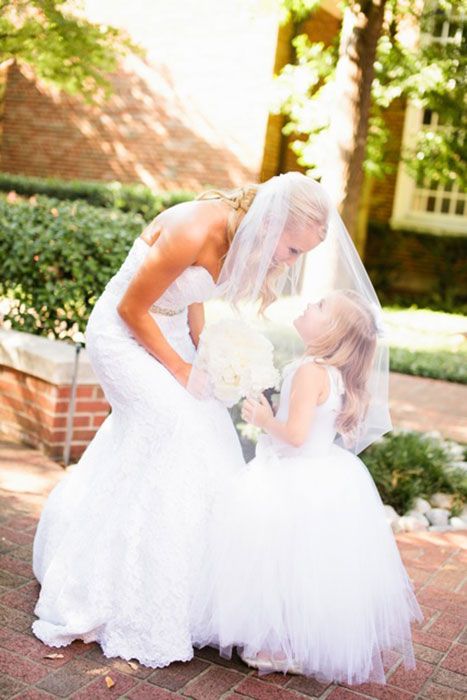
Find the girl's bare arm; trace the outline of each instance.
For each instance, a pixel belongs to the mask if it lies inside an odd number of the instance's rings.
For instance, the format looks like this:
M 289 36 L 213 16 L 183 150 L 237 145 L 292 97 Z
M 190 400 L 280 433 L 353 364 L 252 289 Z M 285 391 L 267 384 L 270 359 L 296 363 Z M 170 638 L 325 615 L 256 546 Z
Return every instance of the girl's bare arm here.
M 275 437 L 294 446 L 301 446 L 309 433 L 319 399 L 326 391 L 328 384 L 326 369 L 313 363 L 307 363 L 299 367 L 294 376 L 292 383 L 288 417 L 285 422 L 277 419 L 263 396 L 260 403 L 249 400 L 245 401 L 244 405 L 247 409 L 245 415 L 247 419 L 249 415 L 253 423 Z

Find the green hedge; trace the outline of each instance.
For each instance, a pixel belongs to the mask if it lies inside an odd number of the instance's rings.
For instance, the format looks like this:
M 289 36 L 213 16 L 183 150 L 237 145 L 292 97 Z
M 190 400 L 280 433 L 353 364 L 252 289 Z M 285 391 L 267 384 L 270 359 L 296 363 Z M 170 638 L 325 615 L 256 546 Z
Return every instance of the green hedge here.
M 460 510 L 467 497 L 467 471 L 455 465 L 464 460 L 467 455 L 462 447 L 451 441 L 446 441 L 441 438 L 412 431 L 402 431 L 391 433 L 362 452 L 360 456 L 372 475 L 384 503 L 393 506 L 400 515 L 411 508 L 416 497 L 428 499 L 436 492 L 445 492 L 455 494 L 456 510 Z
M 465 384 L 467 384 L 467 352 L 453 352 L 441 350 L 426 351 L 416 350 L 410 350 L 406 348 L 392 347 L 390 350 L 390 365 L 391 371 L 399 372 L 405 374 L 426 377 Z
M 128 213 L 92 206 L 80 200 L 72 202 L 38 196 L 34 204 L 23 200 L 12 203 L 6 201 L 5 195 L 0 195 L 0 295 L 16 299 L 14 305 L 7 317 L 14 328 L 50 337 L 65 338 L 78 330 L 83 331 L 93 305 L 109 279 L 121 265 L 133 241 L 146 223 L 140 214 Z
M 123 184 L 119 182 L 67 181 L 56 179 L 49 179 L 0 173 L 0 191 L 7 192 L 13 191 L 23 196 L 44 195 L 62 200 L 84 200 L 95 206 L 118 209 L 125 212 L 141 213 L 147 221 L 155 217 L 159 212 L 179 202 L 189 200 L 194 197 L 194 192 L 180 191 L 161 193 L 155 193 L 149 188 L 141 184 Z
M 365 254 L 365 265 L 374 284 L 378 291 L 378 295 L 383 305 L 399 305 L 403 307 L 415 306 L 450 312 L 466 313 L 467 307 L 467 270 L 465 263 L 467 256 L 467 236 L 442 234 L 438 235 L 427 233 L 402 230 L 394 230 L 387 224 L 370 221 Z M 413 273 L 407 260 L 417 260 L 418 270 L 423 269 L 432 287 L 423 292 L 405 291 L 404 287 Z

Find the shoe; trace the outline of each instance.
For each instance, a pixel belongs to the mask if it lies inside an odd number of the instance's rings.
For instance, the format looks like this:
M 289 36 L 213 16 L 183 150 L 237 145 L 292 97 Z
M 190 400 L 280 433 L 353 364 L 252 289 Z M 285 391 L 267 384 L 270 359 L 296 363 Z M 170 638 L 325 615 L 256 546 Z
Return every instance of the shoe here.
M 257 657 L 247 657 L 241 652 L 239 652 L 239 656 L 247 665 L 260 671 L 277 672 L 284 672 L 295 675 L 302 675 L 302 669 L 296 664 L 288 665 L 288 661 L 286 659 L 282 660 L 276 659 L 260 659 Z

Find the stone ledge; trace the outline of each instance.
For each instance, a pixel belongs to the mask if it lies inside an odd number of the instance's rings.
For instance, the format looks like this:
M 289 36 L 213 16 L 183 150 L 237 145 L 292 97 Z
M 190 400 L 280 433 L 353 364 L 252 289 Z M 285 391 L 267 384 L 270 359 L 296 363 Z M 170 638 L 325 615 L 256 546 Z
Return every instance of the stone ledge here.
M 69 342 L 44 338 L 27 332 L 4 329 L 0 328 L 0 365 L 12 368 L 29 375 L 37 377 L 55 385 L 71 384 L 75 359 L 75 345 Z M 78 376 L 78 384 L 99 384 L 93 371 L 84 347 L 79 353 Z

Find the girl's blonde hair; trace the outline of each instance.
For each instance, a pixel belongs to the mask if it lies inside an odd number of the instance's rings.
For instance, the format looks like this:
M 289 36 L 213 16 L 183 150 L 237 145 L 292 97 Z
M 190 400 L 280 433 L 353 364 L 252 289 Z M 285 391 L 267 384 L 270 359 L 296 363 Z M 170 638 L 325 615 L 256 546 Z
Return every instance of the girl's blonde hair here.
M 314 180 L 299 173 L 288 173 L 288 180 L 291 184 L 288 220 L 288 224 L 293 228 L 303 226 L 304 222 L 313 224 L 316 228 L 321 240 L 325 239 L 330 211 L 330 205 L 321 188 Z M 209 189 L 197 196 L 196 200 L 220 199 L 232 206 L 232 211 L 228 218 L 227 228 L 228 248 L 221 261 L 223 263 L 242 218 L 249 210 L 261 185 L 251 183 L 244 186 L 228 190 L 220 189 Z M 288 267 L 284 263 L 270 266 L 263 283 L 259 294 L 261 315 L 269 305 L 276 300 L 278 293 L 276 287 L 277 281 Z M 262 252 L 259 248 L 252 253 L 260 258 Z M 245 295 L 249 290 L 242 290 Z
M 345 387 L 343 405 L 336 421 L 337 429 L 350 444 L 357 433 L 359 425 L 364 419 L 368 410 L 370 393 L 367 388 L 376 349 L 378 331 L 375 316 L 367 300 L 354 290 L 337 290 L 326 296 L 326 300 L 337 300 L 339 303 L 328 330 L 308 345 L 308 351 L 324 363 L 334 366 L 341 371 Z

